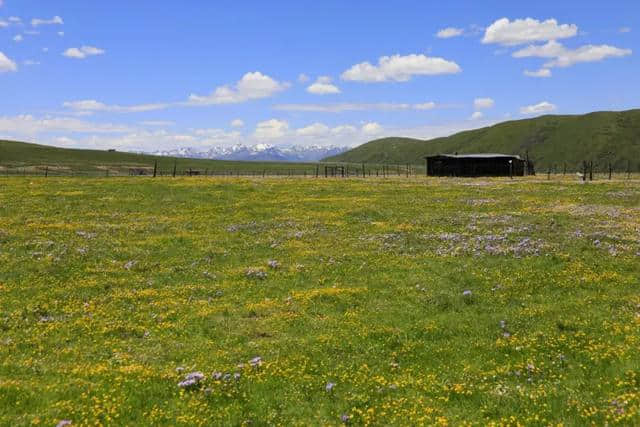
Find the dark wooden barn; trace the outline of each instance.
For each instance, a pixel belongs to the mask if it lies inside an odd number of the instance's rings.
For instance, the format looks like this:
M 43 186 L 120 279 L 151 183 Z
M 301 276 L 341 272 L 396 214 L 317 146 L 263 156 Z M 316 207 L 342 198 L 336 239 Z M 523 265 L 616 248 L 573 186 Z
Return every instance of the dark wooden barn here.
M 529 174 L 533 174 L 533 168 L 531 164 L 527 165 L 527 161 L 522 159 L 516 155 L 494 154 L 441 154 L 432 156 L 425 157 L 427 164 L 427 175 L 432 176 L 478 177 L 481 176 L 524 176 L 526 168 Z

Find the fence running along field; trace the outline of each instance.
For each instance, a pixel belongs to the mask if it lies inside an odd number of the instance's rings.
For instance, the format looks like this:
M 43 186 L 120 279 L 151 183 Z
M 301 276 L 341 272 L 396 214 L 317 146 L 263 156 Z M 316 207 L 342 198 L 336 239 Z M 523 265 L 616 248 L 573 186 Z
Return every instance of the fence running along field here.
M 0 165 L 0 177 L 18 176 L 31 177 L 121 177 L 125 176 L 154 177 L 174 177 L 181 176 L 204 177 L 296 177 L 329 178 L 409 177 L 426 176 L 426 166 L 406 164 L 387 164 L 319 163 L 307 165 L 308 167 L 276 168 L 271 167 L 262 169 L 254 165 L 246 169 L 214 169 L 178 168 L 174 165 L 171 169 L 160 169 L 157 165 L 113 166 L 95 167 L 91 169 L 79 169 L 63 165 L 46 165 L 10 167 Z M 640 173 L 640 163 L 633 168 L 630 161 L 624 169 L 616 168 L 610 163 L 596 163 L 592 161 L 584 161 L 576 166 L 570 167 L 565 163 L 536 171 L 539 178 L 566 177 L 575 176 L 583 180 L 632 178 Z

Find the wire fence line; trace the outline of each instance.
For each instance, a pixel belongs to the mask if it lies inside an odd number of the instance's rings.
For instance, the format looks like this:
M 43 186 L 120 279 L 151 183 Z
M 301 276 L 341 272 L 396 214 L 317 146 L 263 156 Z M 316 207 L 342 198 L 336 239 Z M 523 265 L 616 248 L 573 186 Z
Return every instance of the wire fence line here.
M 352 163 L 325 163 L 309 164 L 308 167 L 276 168 L 272 166 L 261 168 L 259 164 L 251 165 L 251 168 L 225 168 L 221 169 L 207 168 L 178 168 L 175 163 L 171 169 L 161 169 L 156 165 L 138 165 L 132 166 L 120 165 L 97 167 L 90 169 L 81 169 L 66 165 L 55 164 L 32 166 L 0 167 L 0 177 L 22 176 L 27 177 L 142 177 L 178 177 L 182 176 L 199 177 L 298 177 L 333 178 L 406 177 L 427 176 L 427 165 L 398 164 Z M 577 165 L 568 166 L 567 162 L 547 167 L 545 170 L 538 170 L 538 177 L 542 179 L 563 176 L 575 176 L 583 180 L 632 178 L 640 174 L 640 163 L 632 171 L 632 163 L 628 161 L 625 169 L 615 168 L 612 163 L 602 162 L 584 161 Z

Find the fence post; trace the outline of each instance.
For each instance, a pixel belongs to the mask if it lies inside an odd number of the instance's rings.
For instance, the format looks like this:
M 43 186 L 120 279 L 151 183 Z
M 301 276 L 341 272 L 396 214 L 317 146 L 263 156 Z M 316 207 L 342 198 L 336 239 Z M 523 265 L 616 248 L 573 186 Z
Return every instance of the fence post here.
M 610 181 L 612 178 L 612 165 L 610 161 L 608 165 L 609 167 L 609 175 L 608 177 Z
M 583 182 L 586 181 L 587 171 L 587 162 L 585 161 L 583 161 L 583 173 L 582 178 Z
M 48 167 L 49 166 L 45 167 L 45 178 L 48 177 Z
M 156 178 L 157 174 L 157 159 L 154 163 L 153 178 Z
M 174 179 L 176 175 L 177 163 L 178 162 L 174 161 L 174 164 L 172 176 Z
M 366 173 L 365 164 L 363 161 L 362 166 L 363 179 L 364 178 L 366 178 Z
M 593 162 L 591 159 L 590 163 L 589 176 L 589 180 L 592 181 L 593 179 Z
M 408 179 L 409 175 L 409 164 L 406 164 L 406 176 Z

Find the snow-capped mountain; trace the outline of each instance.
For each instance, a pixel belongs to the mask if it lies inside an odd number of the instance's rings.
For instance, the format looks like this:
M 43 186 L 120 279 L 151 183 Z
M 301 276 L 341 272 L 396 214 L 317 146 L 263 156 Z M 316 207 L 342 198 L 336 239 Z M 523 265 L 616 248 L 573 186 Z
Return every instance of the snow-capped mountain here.
M 201 158 L 223 160 L 250 161 L 268 161 L 291 162 L 314 162 L 330 156 L 336 155 L 348 150 L 350 147 L 326 146 L 301 146 L 297 145 L 286 147 L 279 147 L 266 144 L 260 144 L 249 146 L 240 144 L 229 147 L 214 147 L 205 151 L 200 150 L 190 147 L 186 147 L 170 150 L 162 150 L 150 153 L 149 154 L 165 156 L 192 158 Z

